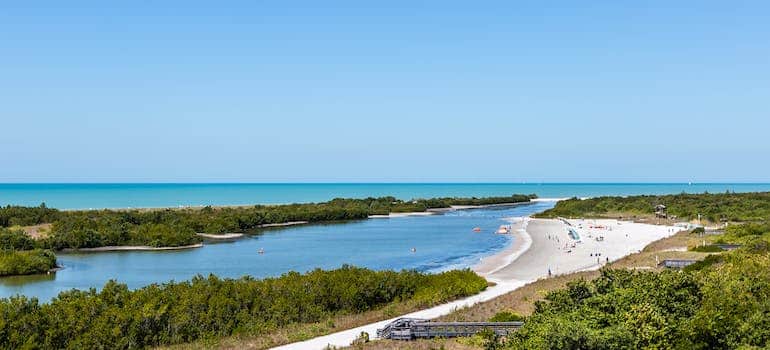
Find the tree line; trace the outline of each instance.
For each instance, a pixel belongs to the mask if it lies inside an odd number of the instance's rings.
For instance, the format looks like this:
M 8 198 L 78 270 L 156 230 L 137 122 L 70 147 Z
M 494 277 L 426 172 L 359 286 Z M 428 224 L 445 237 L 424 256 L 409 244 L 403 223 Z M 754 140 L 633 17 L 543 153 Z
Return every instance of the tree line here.
M 536 302 L 534 313 L 526 318 L 524 326 L 503 343 L 489 344 L 493 347 L 512 349 L 715 349 L 764 348 L 770 344 L 770 258 L 766 237 L 739 251 L 711 255 L 703 263 L 692 265 L 683 271 L 643 272 L 615 269 L 602 269 L 601 277 L 590 282 L 583 280 L 570 283 L 566 288 L 549 292 L 544 300 Z
M 130 349 L 189 342 L 203 338 L 222 337 L 236 334 L 257 335 L 292 324 L 317 322 L 331 316 L 364 312 L 396 302 L 409 301 L 426 306 L 477 293 L 486 288 L 486 281 L 469 270 L 444 272 L 439 274 L 425 274 L 412 271 L 376 271 L 348 266 L 328 271 L 315 270 L 305 274 L 290 272 L 279 277 L 258 280 L 248 277 L 237 279 L 221 279 L 212 275 L 207 277 L 197 276 L 190 281 L 156 284 L 130 291 L 125 284 L 110 281 L 99 292 L 93 289 L 86 291 L 73 290 L 61 293 L 50 302 L 42 304 L 35 299 L 21 296 L 0 299 L 0 348 L 51 349 Z
M 700 217 L 711 222 L 720 222 L 724 221 L 743 222 L 767 220 L 770 216 L 770 192 L 742 193 L 727 192 L 715 194 L 706 193 L 698 194 L 650 195 L 626 196 L 628 197 L 609 196 L 584 199 L 574 198 L 558 202 L 555 207 L 537 215 L 541 217 L 594 217 L 620 214 L 627 215 L 649 215 L 654 214 L 656 205 L 665 205 L 668 215 L 690 220 Z
M 535 303 L 535 311 L 525 319 L 525 326 L 504 341 L 491 336 L 487 347 L 510 349 L 749 349 L 770 347 L 770 193 L 685 194 L 664 196 L 603 197 L 586 200 L 574 199 L 560 203 L 542 216 L 591 216 L 609 213 L 652 213 L 656 204 L 666 204 L 669 213 L 685 218 L 695 218 L 699 213 L 711 220 L 726 220 L 737 222 L 728 226 L 717 242 L 743 244 L 739 250 L 709 255 L 704 259 L 679 271 L 645 272 L 605 268 L 598 279 L 591 281 L 582 280 L 570 283 L 565 288 L 549 292 L 543 300 Z
M 54 253 L 50 250 L 40 249 L 40 244 L 34 240 L 21 230 L 13 230 L 4 228 L 0 228 L 0 276 L 37 274 L 46 272 L 56 267 L 56 258 Z
M 513 195 L 502 197 L 472 198 L 440 198 L 405 201 L 390 197 L 355 199 L 335 199 L 322 203 L 275 205 L 260 205 L 241 207 L 208 207 L 201 208 L 63 211 L 47 208 L 44 204 L 38 207 L 7 206 L 0 208 L 0 226 L 29 225 L 52 223 L 51 231 L 41 242 L 42 247 L 56 250 L 68 248 L 88 248 L 123 245 L 180 246 L 197 243 L 202 240 L 195 233 L 254 233 L 264 225 L 296 221 L 322 222 L 364 219 L 371 215 L 410 211 L 424 211 L 437 208 L 447 208 L 452 205 L 516 203 L 529 201 L 535 195 Z

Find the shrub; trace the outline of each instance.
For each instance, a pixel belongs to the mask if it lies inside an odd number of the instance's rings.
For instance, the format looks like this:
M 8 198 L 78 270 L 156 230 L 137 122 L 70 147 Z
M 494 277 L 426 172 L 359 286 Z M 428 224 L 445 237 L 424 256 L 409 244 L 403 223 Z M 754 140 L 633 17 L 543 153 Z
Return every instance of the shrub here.
M 53 252 L 46 250 L 39 250 L 19 251 L 6 251 L 0 252 L 0 276 L 19 275 L 27 275 L 47 272 L 56 266 L 56 258 Z
M 501 311 L 503 312 L 499 312 L 489 320 L 492 322 L 507 322 L 524 321 L 525 317 L 517 313 L 509 311 Z
M 691 251 L 700 252 L 712 253 L 716 252 L 720 252 L 724 251 L 723 249 L 716 245 L 706 245 L 704 246 L 697 246 L 690 249 Z
M 22 230 L 12 230 L 0 228 L 0 250 L 8 251 L 13 250 L 30 250 L 35 248 L 35 243 L 33 239 Z
M 155 284 L 132 291 L 124 285 L 111 280 L 99 292 L 95 290 L 62 292 L 48 304 L 39 304 L 37 300 L 19 296 L 0 300 L 0 348 L 100 348 L 119 349 L 148 347 L 186 342 L 202 338 L 226 336 L 247 331 L 252 334 L 297 323 L 313 323 L 340 314 L 364 312 L 400 300 L 410 300 L 417 295 L 438 294 L 443 298 L 432 300 L 437 303 L 479 292 L 482 288 L 470 288 L 485 280 L 469 271 L 455 271 L 432 275 L 408 271 L 378 271 L 345 266 L 331 271 L 316 270 L 303 274 L 291 272 L 278 277 L 258 280 L 248 277 L 237 279 L 221 279 L 214 276 L 194 278 L 190 281 Z

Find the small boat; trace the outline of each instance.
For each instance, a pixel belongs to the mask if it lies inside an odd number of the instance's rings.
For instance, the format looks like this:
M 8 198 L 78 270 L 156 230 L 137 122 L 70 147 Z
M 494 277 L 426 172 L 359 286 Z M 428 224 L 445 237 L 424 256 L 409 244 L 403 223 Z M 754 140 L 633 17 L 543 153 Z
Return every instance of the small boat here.
M 474 227 L 473 230 L 475 232 L 480 232 L 481 230 L 481 228 L 479 227 Z
M 258 254 L 264 254 L 264 250 L 265 249 L 261 248 L 258 250 Z
M 498 234 L 506 234 L 510 233 L 510 231 L 509 227 L 505 225 L 501 225 L 497 231 Z
M 411 252 L 414 253 L 416 252 L 416 248 L 412 247 L 414 248 L 411 248 Z

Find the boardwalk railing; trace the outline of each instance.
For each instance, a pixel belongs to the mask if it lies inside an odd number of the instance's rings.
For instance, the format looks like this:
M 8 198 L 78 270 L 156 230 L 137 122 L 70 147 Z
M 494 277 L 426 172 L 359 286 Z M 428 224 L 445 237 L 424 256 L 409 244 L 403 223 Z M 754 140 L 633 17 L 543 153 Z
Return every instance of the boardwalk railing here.
M 471 336 L 484 330 L 491 330 L 499 335 L 504 336 L 523 326 L 524 322 L 431 322 L 423 319 L 401 318 L 392 322 L 381 329 L 377 329 L 377 336 L 382 339 L 407 340 L 411 340 L 419 338 L 430 338 L 441 337 L 446 338 Z

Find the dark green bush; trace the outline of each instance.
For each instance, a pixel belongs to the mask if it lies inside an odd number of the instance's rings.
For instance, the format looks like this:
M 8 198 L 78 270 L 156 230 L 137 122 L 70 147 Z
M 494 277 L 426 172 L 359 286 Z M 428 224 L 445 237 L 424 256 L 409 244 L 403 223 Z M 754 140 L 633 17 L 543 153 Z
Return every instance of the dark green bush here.
M 694 247 L 690 249 L 691 251 L 700 252 L 712 253 L 717 252 L 721 252 L 725 251 L 723 249 L 716 245 L 707 245 L 703 246 L 700 246 Z
M 625 270 L 603 270 L 599 278 L 590 282 L 581 281 L 568 284 L 567 288 L 549 292 L 545 299 L 536 303 L 535 312 L 527 318 L 525 325 L 511 337 L 505 347 L 515 349 L 715 349 L 764 348 L 770 344 L 770 259 L 768 253 L 754 254 L 742 250 L 727 253 L 711 255 L 701 262 L 689 266 L 682 271 L 644 272 L 632 272 Z
M 524 321 L 525 317 L 517 313 L 509 311 L 501 311 L 503 312 L 499 312 L 489 320 L 492 322 L 509 322 Z
M 215 208 L 211 207 L 179 209 L 58 211 L 41 206 L 32 208 L 12 206 L 0 208 L 0 227 L 16 223 L 26 225 L 42 223 L 53 223 L 51 234 L 43 242 L 43 246 L 53 249 L 76 248 L 87 248 L 123 245 L 176 246 L 193 244 L 202 241 L 195 233 L 255 233 L 264 225 L 296 221 L 323 222 L 364 219 L 371 215 L 395 212 L 418 212 L 433 208 L 444 208 L 453 205 L 516 203 L 529 201 L 535 195 L 514 195 L 506 197 L 471 198 L 442 198 L 405 201 L 390 197 L 355 199 L 336 199 L 323 203 L 289 204 L 285 205 Z
M 30 250 L 35 248 L 36 244 L 34 240 L 22 230 L 12 230 L 0 228 L 0 250 L 8 251 L 11 250 Z
M 108 282 L 100 292 L 93 290 L 64 292 L 47 304 L 39 304 L 37 300 L 19 296 L 0 300 L 0 348 L 88 349 L 115 349 L 138 348 L 187 342 L 202 338 L 226 336 L 237 333 L 257 334 L 294 323 L 312 323 L 334 315 L 367 311 L 397 301 L 410 300 L 416 295 L 439 294 L 444 297 L 433 302 L 441 302 L 478 292 L 486 286 L 484 279 L 468 271 L 455 271 L 432 275 L 408 271 L 376 271 L 346 266 L 336 270 L 327 271 L 317 270 L 304 274 L 292 272 L 277 278 L 258 280 L 246 277 L 239 279 L 222 279 L 212 276 L 195 278 L 187 282 L 174 282 L 149 286 L 132 291 L 123 284 Z
M 16 251 L 4 251 L 0 252 L 0 276 L 19 275 L 24 275 L 44 273 L 56 267 L 56 258 L 53 252 L 46 250 L 38 250 Z
M 539 215 L 541 217 L 573 217 L 602 216 L 609 213 L 623 213 L 627 215 L 653 215 L 656 205 L 663 204 L 667 206 L 667 213 L 682 219 L 697 219 L 700 213 L 701 218 L 713 222 L 720 222 L 724 221 L 743 222 L 761 221 L 770 219 L 770 192 L 759 192 L 757 193 L 688 194 L 666 195 L 644 195 L 621 197 L 598 197 L 586 199 L 574 198 L 558 202 L 555 207 Z
M 48 208 L 43 202 L 39 207 L 31 207 L 13 206 L 9 205 L 4 207 L 0 207 L 0 227 L 5 227 L 18 225 L 21 226 L 26 226 L 52 222 L 58 219 L 59 215 L 61 212 L 55 209 Z

